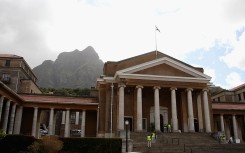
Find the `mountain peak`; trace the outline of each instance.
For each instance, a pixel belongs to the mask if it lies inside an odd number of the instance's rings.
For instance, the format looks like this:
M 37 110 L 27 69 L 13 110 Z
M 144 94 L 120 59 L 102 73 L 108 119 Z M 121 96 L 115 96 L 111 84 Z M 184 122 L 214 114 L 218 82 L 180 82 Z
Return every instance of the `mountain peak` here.
M 38 84 L 41 88 L 42 87 L 62 88 L 60 87 L 68 88 L 90 88 L 90 87 L 95 85 L 96 80 L 103 72 L 103 65 L 104 63 L 100 60 L 98 55 L 97 53 L 92 46 L 87 46 L 84 50 L 80 51 L 77 49 L 73 50 L 75 51 L 67 52 L 63 52 L 59 54 L 57 58 L 53 63 L 49 61 L 48 64 L 45 62 L 38 66 L 33 69 L 33 72 L 37 75 L 39 82 L 38 80 Z

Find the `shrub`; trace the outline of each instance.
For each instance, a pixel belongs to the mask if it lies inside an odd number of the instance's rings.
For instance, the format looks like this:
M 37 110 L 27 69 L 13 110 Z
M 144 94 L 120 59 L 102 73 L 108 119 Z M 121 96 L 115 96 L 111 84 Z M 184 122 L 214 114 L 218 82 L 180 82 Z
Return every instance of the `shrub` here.
M 0 139 L 4 138 L 6 136 L 6 132 L 1 129 L 0 130 Z
M 51 136 L 44 136 L 43 138 L 35 141 L 32 145 L 28 147 L 29 151 L 33 152 L 34 153 L 55 153 L 59 152 L 62 148 L 63 147 L 63 143 L 62 141 L 57 138 L 59 137 Z

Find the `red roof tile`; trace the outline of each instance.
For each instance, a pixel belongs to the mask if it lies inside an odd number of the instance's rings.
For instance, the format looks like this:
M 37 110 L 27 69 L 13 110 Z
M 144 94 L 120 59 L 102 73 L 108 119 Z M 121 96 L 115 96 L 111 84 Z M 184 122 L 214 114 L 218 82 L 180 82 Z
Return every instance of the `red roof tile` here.
M 12 54 L 0 54 L 0 58 L 23 58 L 23 57 Z
M 97 98 L 75 97 L 56 96 L 52 95 L 32 95 L 20 94 L 20 95 L 25 101 L 40 102 L 57 102 L 62 103 L 60 102 L 67 103 L 82 103 L 86 104 L 91 103 L 98 103 L 98 102 Z
M 245 83 L 243 84 L 242 84 L 238 86 L 231 89 L 230 90 L 230 91 L 234 91 L 243 87 L 245 87 Z
M 212 105 L 212 109 L 217 109 L 232 110 L 245 110 L 245 103 L 243 104 L 225 104 L 217 103 L 213 103 Z

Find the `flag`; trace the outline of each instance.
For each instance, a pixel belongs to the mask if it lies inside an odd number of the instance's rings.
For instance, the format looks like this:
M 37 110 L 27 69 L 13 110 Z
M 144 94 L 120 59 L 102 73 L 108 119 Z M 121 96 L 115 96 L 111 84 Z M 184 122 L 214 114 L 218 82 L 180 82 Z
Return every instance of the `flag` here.
M 159 31 L 160 33 L 160 31 L 155 25 L 156 31 Z

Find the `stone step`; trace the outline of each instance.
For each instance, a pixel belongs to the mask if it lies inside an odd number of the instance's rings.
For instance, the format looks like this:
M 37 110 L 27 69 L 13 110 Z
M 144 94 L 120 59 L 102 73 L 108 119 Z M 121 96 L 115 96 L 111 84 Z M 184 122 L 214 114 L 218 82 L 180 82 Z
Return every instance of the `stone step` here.
M 136 132 L 132 132 L 131 134 L 131 138 L 133 141 L 133 151 L 138 152 L 165 153 L 175 152 L 177 153 L 190 152 L 194 149 L 200 149 L 199 148 L 203 149 L 199 146 L 206 146 L 202 148 L 204 149 L 203 150 L 210 147 L 205 145 L 209 144 L 213 146 L 218 144 L 217 140 L 216 140 L 206 133 L 157 133 L 157 138 L 155 143 L 152 143 L 152 147 L 149 149 L 147 146 L 147 134 L 149 134 L 150 133 Z

